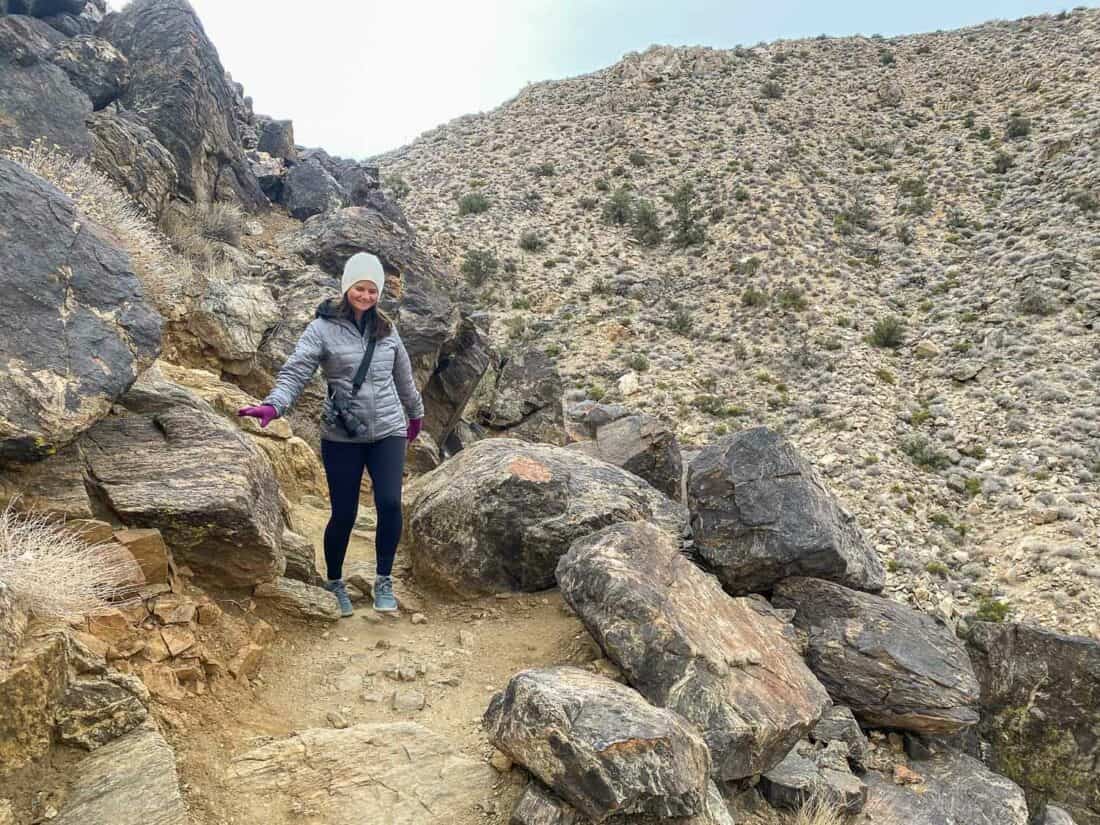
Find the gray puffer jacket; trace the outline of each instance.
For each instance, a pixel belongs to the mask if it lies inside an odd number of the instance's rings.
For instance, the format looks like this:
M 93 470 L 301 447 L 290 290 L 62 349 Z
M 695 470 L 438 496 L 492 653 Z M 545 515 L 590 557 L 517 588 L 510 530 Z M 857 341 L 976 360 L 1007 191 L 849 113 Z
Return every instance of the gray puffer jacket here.
M 325 301 L 318 307 L 315 318 L 302 334 L 293 353 L 280 370 L 275 386 L 262 403 L 272 405 L 282 417 L 294 403 L 319 365 L 329 386 L 350 395 L 354 376 L 366 351 L 369 341 L 350 319 L 338 315 L 336 301 Z M 330 441 L 351 442 L 373 442 L 390 436 L 406 434 L 406 418 L 420 418 L 424 413 L 422 398 L 414 383 L 410 359 L 397 332 L 394 328 L 390 335 L 377 341 L 370 367 L 358 394 L 351 402 L 351 410 L 368 428 L 369 436 L 364 439 L 350 437 L 338 422 L 331 427 L 322 422 L 322 438 Z M 326 400 L 325 415 L 331 402 Z

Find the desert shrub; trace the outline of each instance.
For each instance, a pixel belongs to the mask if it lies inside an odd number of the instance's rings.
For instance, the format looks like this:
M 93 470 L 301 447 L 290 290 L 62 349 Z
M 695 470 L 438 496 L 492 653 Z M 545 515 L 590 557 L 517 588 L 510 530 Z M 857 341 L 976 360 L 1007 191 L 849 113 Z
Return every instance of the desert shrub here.
M 1006 619 L 1011 609 L 1007 603 L 987 597 L 982 597 L 979 601 L 978 607 L 973 617 L 980 621 L 1000 623 Z
M 945 453 L 936 448 L 926 437 L 918 435 L 911 435 L 902 442 L 901 449 L 917 466 L 928 469 L 941 469 L 951 464 Z
M 594 182 L 594 186 L 598 191 L 605 192 L 610 191 L 610 183 L 606 177 L 599 177 Z
M 705 227 L 700 223 L 694 209 L 695 199 L 695 192 L 693 184 L 689 181 L 684 181 L 669 200 L 674 210 L 674 217 L 672 223 L 672 236 L 671 241 L 674 247 L 683 248 L 703 244 L 706 239 Z
M 745 307 L 754 307 L 767 305 L 768 300 L 768 296 L 767 292 L 750 285 L 743 289 L 740 298 L 741 305 Z
M 783 310 L 796 312 L 804 310 L 809 305 L 805 296 L 805 292 L 802 288 L 792 285 L 786 285 L 777 290 L 775 294 L 776 303 Z
M 146 211 L 104 174 L 82 159 L 77 159 L 39 140 L 26 147 L 11 147 L 2 154 L 53 185 L 73 200 L 78 210 L 91 220 L 101 225 L 117 238 L 128 253 L 145 294 L 163 315 L 174 318 L 186 310 L 187 302 L 196 292 L 196 277 L 190 262 L 178 255 L 163 232 L 158 229 Z
M 499 262 L 491 250 L 485 250 L 471 249 L 466 252 L 460 268 L 461 272 L 469 284 L 476 287 L 481 285 L 498 270 Z
M 602 216 L 605 223 L 616 225 L 625 225 L 630 221 L 633 209 L 633 199 L 629 189 L 625 187 L 618 187 L 612 195 L 604 205 Z
M 553 176 L 557 173 L 553 162 L 546 161 L 531 167 L 531 172 L 537 177 L 546 177 Z
M 522 233 L 518 243 L 519 247 L 525 251 L 535 253 L 543 250 L 546 246 L 546 242 L 536 232 L 528 230 Z
M 489 199 L 481 193 L 475 192 L 471 192 L 461 197 L 458 203 L 458 211 L 460 216 L 484 213 L 489 209 L 490 205 Z
M 656 208 L 647 200 L 639 199 L 634 206 L 631 217 L 631 225 L 634 236 L 641 243 L 646 246 L 657 246 L 662 242 L 664 234 Z
M 1005 174 L 1014 164 L 1013 157 L 1008 153 L 1001 151 L 996 154 L 993 160 L 992 165 L 993 171 L 998 174 Z
M 904 341 L 905 324 L 903 320 L 893 315 L 876 320 L 867 341 L 876 347 L 895 349 L 901 346 Z
M 229 203 L 217 202 L 206 204 L 197 204 L 192 206 L 190 211 L 196 226 L 204 238 L 239 248 L 244 226 L 244 214 L 238 205 Z
M 89 544 L 55 518 L 42 514 L 17 512 L 13 501 L 0 514 L 0 581 L 7 585 L 17 603 L 34 616 L 68 621 L 106 612 L 133 598 L 135 585 L 142 581 L 141 570 L 131 555 L 115 543 Z
M 634 353 L 628 357 L 627 364 L 630 368 L 638 372 L 646 372 L 649 368 L 649 362 L 645 355 L 640 353 Z
M 685 336 L 690 332 L 694 325 L 694 318 L 691 312 L 686 308 L 681 306 L 673 307 L 673 312 L 668 321 L 669 328 L 674 332 Z
M 893 65 L 895 62 L 895 57 L 892 51 L 886 50 L 882 50 L 879 54 L 879 59 L 880 65 L 887 66 Z
M 761 84 L 760 90 L 761 96 L 767 99 L 778 99 L 782 97 L 783 91 L 781 86 L 776 80 L 768 80 Z
M 647 156 L 642 151 L 634 150 L 629 154 L 628 159 L 631 164 L 636 167 L 645 167 L 648 162 Z
M 1011 139 L 1025 137 L 1029 135 L 1031 131 L 1031 123 L 1030 119 L 1016 113 L 1011 113 L 1006 122 L 1006 138 Z
M 598 203 L 596 198 L 589 196 L 581 196 L 577 202 L 579 207 L 585 211 L 589 211 L 595 208 Z

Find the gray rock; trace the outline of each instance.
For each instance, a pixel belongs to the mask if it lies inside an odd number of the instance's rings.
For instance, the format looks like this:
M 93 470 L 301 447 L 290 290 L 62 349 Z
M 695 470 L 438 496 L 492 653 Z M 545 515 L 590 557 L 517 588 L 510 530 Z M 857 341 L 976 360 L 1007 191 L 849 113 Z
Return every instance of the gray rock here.
M 48 16 L 43 19 L 52 27 L 67 36 L 71 37 L 83 34 L 92 35 L 97 31 L 99 25 L 107 14 L 106 0 L 87 0 L 83 10 L 79 13 L 65 12 Z M 13 0 L 7 0 L 10 4 Z
M 85 466 L 78 445 L 74 443 L 62 448 L 46 459 L 25 463 L 12 462 L 0 466 L 0 501 L 9 502 L 18 497 L 21 509 L 58 516 L 68 519 L 90 519 L 94 517 L 92 506 L 84 479 Z
M 256 149 L 271 156 L 285 161 L 294 162 L 297 158 L 297 152 L 295 148 L 293 125 L 291 120 L 269 120 L 262 125 Z
M 80 678 L 70 680 L 55 714 L 58 736 L 62 742 L 91 751 L 131 731 L 143 722 L 148 716 L 146 705 L 149 695 L 139 679 L 119 673 L 112 673 L 106 678 Z
M 567 446 L 627 470 L 644 479 L 671 499 L 677 500 L 681 498 L 682 464 L 678 443 L 674 433 L 657 418 L 642 413 L 621 417 L 598 428 L 592 440 L 576 442 Z
M 4 0 L 0 8 L 0 12 L 15 15 L 27 15 L 41 18 L 59 14 L 80 14 L 83 10 L 87 0 Z
M 636 413 L 626 406 L 614 404 L 602 404 L 589 400 L 584 400 L 569 406 L 566 410 L 566 415 L 569 425 L 579 431 L 578 438 L 594 439 L 599 428 L 625 417 Z
M 309 620 L 336 621 L 341 618 L 340 608 L 335 596 L 327 590 L 285 577 L 278 577 L 274 581 L 260 583 L 252 594 L 257 598 L 272 601 L 278 608 L 298 617 Z
M 233 277 L 207 277 L 206 290 L 188 319 L 189 329 L 213 354 L 226 363 L 222 367 L 230 373 L 240 375 L 250 372 L 258 349 L 266 332 L 279 320 L 278 308 L 268 288 L 261 283 Z
M 875 822 L 902 823 L 909 825 L 944 825 L 949 822 L 970 825 L 1027 825 L 1028 811 L 1023 792 L 1013 782 L 988 770 L 980 761 L 968 756 L 948 751 L 913 766 L 924 781 L 911 785 L 897 785 L 890 776 L 871 771 L 863 777 L 869 793 L 868 809 L 874 811 Z
M 8 665 L 0 669 L 0 762 L 5 772 L 14 771 L 45 755 L 50 749 L 54 726 L 54 710 L 67 685 L 69 676 L 65 636 L 60 633 L 36 635 L 32 632 L 23 642 Z
M 160 217 L 177 187 L 178 178 L 174 158 L 135 113 L 111 109 L 93 113 L 86 121 L 94 143 L 92 157 L 97 168 L 105 172 L 115 183 L 126 191 L 154 217 Z
M 282 530 L 278 485 L 271 464 L 261 449 L 245 434 L 191 392 L 162 378 L 156 370 L 149 370 L 122 400 L 119 413 L 98 423 L 79 441 L 89 469 L 90 484 L 119 520 L 130 527 L 159 527 L 177 562 L 188 565 L 199 579 L 227 587 L 247 587 L 282 574 L 286 563 L 280 547 Z
M 486 763 L 466 757 L 451 742 L 415 723 L 357 724 L 342 730 L 310 728 L 235 757 L 225 780 L 236 790 L 228 812 L 242 820 L 278 822 L 294 804 L 307 806 L 321 822 L 376 822 L 388 825 L 447 825 L 469 816 L 491 795 L 496 773 Z
M 493 433 L 530 441 L 562 445 L 566 443 L 562 405 L 562 381 L 554 362 L 541 348 L 535 347 L 521 352 L 505 359 L 496 372 L 491 397 L 486 407 L 479 411 L 479 421 Z
M 678 534 L 683 517 L 681 510 L 644 482 L 621 469 L 562 448 L 497 437 L 477 442 L 411 484 L 405 498 L 406 542 L 416 574 L 459 594 L 488 593 L 504 591 L 535 591 L 554 587 L 556 563 L 572 541 L 614 522 L 650 519 Z
M 509 820 L 509 825 L 590 825 L 590 821 L 569 804 L 560 799 L 536 780 L 527 785 Z M 704 811 L 696 815 L 672 820 L 678 825 L 736 825 L 718 788 L 713 781 L 708 781 Z M 670 820 L 644 815 L 621 814 L 614 816 L 607 821 L 619 825 L 659 825 Z
M 706 745 L 696 731 L 677 714 L 651 706 L 634 690 L 606 678 L 571 666 L 522 671 L 511 679 L 506 689 L 492 698 L 483 720 L 491 741 L 574 807 L 598 823 L 614 813 L 644 813 L 667 817 L 695 815 L 703 809 L 710 762 Z
M 932 618 L 891 600 L 856 591 L 820 579 L 792 578 L 780 582 L 774 589 L 773 605 L 795 609 L 794 624 L 809 633 L 807 661 L 835 702 L 849 706 L 857 718 L 868 725 L 897 728 L 928 734 L 949 734 L 977 722 L 978 685 L 965 648 L 952 632 Z
M 761 784 L 765 796 L 772 806 L 778 808 L 798 809 L 813 799 L 848 815 L 861 812 L 867 800 L 867 787 L 849 769 L 846 759 L 846 744 L 836 742 L 839 752 L 831 748 L 816 748 L 806 740 L 796 745 L 779 764 L 762 775 Z
M 94 110 L 100 110 L 121 96 L 130 81 L 130 70 L 128 61 L 115 47 L 105 40 L 89 35 L 79 35 L 62 42 L 51 55 L 50 60 L 68 74 L 71 83 L 90 98 Z
M 858 767 L 863 767 L 869 748 L 869 744 L 850 708 L 842 705 L 835 705 L 826 710 L 809 735 L 812 741 L 825 744 L 836 741 L 843 742 L 847 747 L 849 760 Z
M 1100 825 L 1100 739 L 1087 732 L 1100 730 L 1100 642 L 1092 638 L 1069 636 L 1025 624 L 973 622 L 968 634 L 968 648 L 981 688 L 982 719 L 978 731 L 989 744 L 988 764 L 1022 786 L 1034 811 L 1048 799 L 1066 810 L 1080 825 Z
M 461 315 L 453 333 L 441 346 L 437 358 L 437 366 L 421 391 L 426 408 L 425 428 L 439 444 L 441 437 L 445 442 L 460 424 L 460 419 L 468 401 L 477 388 L 491 361 L 488 336 L 481 316 Z M 415 306 L 409 301 L 410 312 Z
M 248 161 L 250 167 L 266 197 L 273 203 L 282 203 L 285 183 L 288 172 L 288 167 L 282 159 L 249 152 Z
M 255 210 L 268 204 L 244 157 L 235 112 L 236 95 L 217 54 L 188 0 L 135 0 L 105 19 L 97 34 L 109 41 L 129 60 L 132 80 L 120 100 L 127 109 L 140 112 L 147 126 L 175 159 L 180 192 L 186 199 L 203 203 L 228 199 Z
M 318 587 L 324 581 L 316 568 L 316 552 L 313 543 L 304 537 L 284 529 L 282 547 L 286 560 L 285 577 Z
M 0 288 L 6 295 L 4 312 L 0 314 L 0 347 L 7 362 L 0 374 L 0 461 L 40 459 L 67 443 L 101 418 L 159 352 L 162 321 L 143 294 L 129 258 L 107 231 L 83 217 L 66 196 L 19 165 L 0 158 L 0 214 L 5 215 L 4 243 L 0 245 Z
M 670 708 L 694 723 L 702 730 L 712 754 L 715 779 L 734 780 L 762 773 L 780 761 L 798 740 L 806 735 L 830 702 L 824 688 L 807 668 L 793 640 L 793 632 L 761 598 L 730 598 L 713 579 L 680 554 L 676 539 L 646 522 L 613 525 L 575 542 L 558 564 L 557 577 L 563 595 L 610 659 L 620 666 L 629 682 L 657 706 Z
M 283 188 L 282 201 L 292 217 L 301 220 L 330 211 L 339 209 L 346 204 L 347 194 L 336 180 L 315 160 L 307 160 L 292 167 L 286 176 Z
M 1056 806 L 1048 805 L 1045 810 L 1041 825 L 1076 825 L 1075 821 L 1068 812 Z
M 52 821 L 57 825 L 90 825 L 94 823 L 110 823 L 114 825 L 191 825 L 181 795 L 173 750 L 152 724 L 147 724 L 100 748 L 77 764 L 73 770 L 68 795 L 58 817 Z
M 729 592 L 736 594 L 769 590 L 780 579 L 797 574 L 832 580 L 860 590 L 881 591 L 885 582 L 885 569 L 852 516 L 841 507 L 814 470 L 787 439 L 766 428 L 760 427 L 731 435 L 704 449 L 688 466 L 687 491 L 696 551 L 715 572 Z

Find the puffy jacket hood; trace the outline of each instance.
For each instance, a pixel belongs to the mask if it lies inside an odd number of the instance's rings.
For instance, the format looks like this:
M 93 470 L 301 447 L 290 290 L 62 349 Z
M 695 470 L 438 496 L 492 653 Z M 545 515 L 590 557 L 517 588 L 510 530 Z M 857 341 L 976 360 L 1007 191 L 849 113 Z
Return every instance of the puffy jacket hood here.
M 326 298 L 318 306 L 315 312 L 315 317 L 333 320 L 340 318 L 340 307 L 341 299 L 331 298 Z

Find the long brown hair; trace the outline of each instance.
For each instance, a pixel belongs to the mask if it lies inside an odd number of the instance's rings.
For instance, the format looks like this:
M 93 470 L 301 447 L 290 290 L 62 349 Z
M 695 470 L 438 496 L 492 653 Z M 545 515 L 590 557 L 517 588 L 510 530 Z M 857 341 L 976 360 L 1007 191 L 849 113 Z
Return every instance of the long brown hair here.
M 377 304 L 366 312 L 371 331 L 370 338 L 378 340 L 389 336 L 394 328 L 390 319 Z M 336 311 L 340 316 L 345 317 L 355 324 L 355 315 L 345 293 L 340 300 Z

